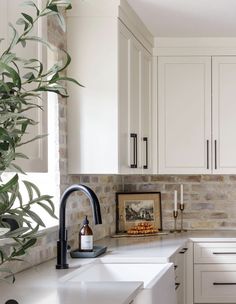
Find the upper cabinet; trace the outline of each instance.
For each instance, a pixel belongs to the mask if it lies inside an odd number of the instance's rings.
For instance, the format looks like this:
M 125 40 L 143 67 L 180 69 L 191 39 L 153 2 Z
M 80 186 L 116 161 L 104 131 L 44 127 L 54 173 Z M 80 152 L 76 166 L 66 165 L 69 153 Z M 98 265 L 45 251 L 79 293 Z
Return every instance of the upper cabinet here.
M 119 25 L 119 97 L 119 144 L 120 158 L 119 160 L 121 173 L 152 173 L 151 148 L 152 141 L 151 134 L 151 88 L 152 58 L 149 52 L 145 49 L 121 22 Z
M 232 134 L 236 127 L 234 115 L 236 108 L 235 102 L 236 94 L 235 84 L 236 82 L 236 57 L 159 57 L 158 62 L 158 119 L 159 173 L 185 174 L 236 173 L 236 140 Z
M 212 60 L 212 110 L 212 125 L 213 127 L 212 132 L 213 160 L 212 169 L 213 173 L 230 174 L 236 174 L 236 139 L 235 135 L 236 127 L 236 118 L 235 120 L 236 107 L 236 57 L 230 56 L 228 57 L 213 57 Z
M 68 100 L 68 166 L 70 174 L 78 174 L 141 173 L 145 172 L 150 173 L 152 169 L 151 154 L 151 77 L 152 69 L 151 45 L 147 41 L 151 39 L 146 34 L 146 30 L 131 10 L 125 1 L 114 1 L 112 5 L 110 1 L 101 0 L 101 5 L 107 7 L 105 11 L 99 9 L 98 4 L 93 1 L 80 1 L 76 0 L 73 4 L 73 9 L 67 16 L 68 32 L 68 49 L 73 61 L 67 73 L 82 83 L 84 88 L 73 86 L 69 87 L 70 96 Z M 127 21 L 130 17 L 132 22 Z
M 159 150 L 159 173 L 184 173 L 189 174 L 210 173 L 211 167 L 211 162 L 210 158 L 211 152 L 211 57 L 160 57 L 158 60 L 158 106 L 159 140 L 158 144 Z

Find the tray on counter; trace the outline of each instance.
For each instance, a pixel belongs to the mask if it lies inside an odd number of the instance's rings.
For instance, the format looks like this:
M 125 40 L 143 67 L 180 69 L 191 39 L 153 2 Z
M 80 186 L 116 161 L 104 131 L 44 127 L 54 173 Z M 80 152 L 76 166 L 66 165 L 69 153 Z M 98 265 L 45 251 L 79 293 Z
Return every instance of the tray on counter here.
M 130 237 L 144 237 L 155 236 L 166 235 L 169 233 L 167 232 L 155 232 L 157 233 L 141 234 L 134 234 L 122 233 L 118 233 L 110 236 L 113 238 L 117 238 Z
M 85 252 L 79 251 L 79 249 L 74 250 L 70 252 L 71 257 L 74 258 L 94 258 L 106 252 L 107 247 L 103 246 L 94 246 L 93 249 L 93 251 L 89 252 Z

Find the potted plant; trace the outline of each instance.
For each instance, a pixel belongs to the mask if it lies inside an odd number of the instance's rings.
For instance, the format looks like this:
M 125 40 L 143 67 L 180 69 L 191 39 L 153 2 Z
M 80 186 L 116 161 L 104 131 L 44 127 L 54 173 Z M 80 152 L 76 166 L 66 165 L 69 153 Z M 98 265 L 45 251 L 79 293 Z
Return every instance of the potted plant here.
M 14 162 L 18 158 L 27 158 L 27 156 L 18 152 L 18 147 L 30 141 L 24 141 L 24 137 L 30 125 L 37 123 L 29 117 L 29 110 L 35 108 L 43 109 L 43 100 L 41 105 L 37 104 L 42 92 L 53 92 L 63 97 L 68 96 L 65 84 L 66 81 L 71 81 L 79 85 L 81 85 L 76 81 L 63 75 L 66 68 L 70 63 L 70 57 L 67 52 L 63 50 L 65 59 L 64 62 L 59 62 L 50 68 L 45 70 L 44 64 L 37 58 L 19 58 L 13 49 L 17 46 L 25 47 L 28 42 L 32 41 L 46 45 L 46 47 L 53 48 L 50 44 L 39 37 L 32 36 L 32 30 L 40 18 L 44 18 L 53 15 L 57 17 L 62 27 L 64 27 L 64 20 L 60 10 L 66 10 L 71 8 L 70 0 L 47 0 L 43 8 L 39 9 L 34 1 L 27 1 L 26 4 L 34 8 L 35 13 L 33 17 L 23 12 L 17 22 L 21 29 L 20 31 L 10 24 L 13 34 L 11 41 L 6 49 L 0 56 L 0 175 L 7 170 L 11 169 L 15 171 L 15 175 L 6 182 L 0 181 L 0 228 L 12 228 L 2 237 L 13 238 L 14 244 L 10 248 L 0 247 L 0 272 L 5 276 L 11 272 L 9 262 L 20 259 L 26 252 L 31 247 L 37 242 L 37 233 L 40 227 L 45 225 L 43 221 L 34 210 L 35 205 L 39 206 L 44 209 L 53 217 L 55 217 L 53 202 L 50 195 L 42 195 L 36 185 L 28 181 L 24 181 L 20 182 L 18 172 L 23 173 L 22 169 Z M 28 199 L 26 200 L 22 198 L 21 189 L 22 186 L 27 189 Z M 38 140 L 40 135 L 30 140 Z

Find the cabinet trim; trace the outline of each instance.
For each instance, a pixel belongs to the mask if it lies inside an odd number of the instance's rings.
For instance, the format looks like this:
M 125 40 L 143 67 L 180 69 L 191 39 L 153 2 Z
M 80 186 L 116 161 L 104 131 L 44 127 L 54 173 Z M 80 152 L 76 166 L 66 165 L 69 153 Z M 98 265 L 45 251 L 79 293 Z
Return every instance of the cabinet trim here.
M 236 38 L 216 38 L 210 37 L 208 38 L 154 38 L 154 44 L 153 55 L 156 56 L 219 56 L 236 55 Z

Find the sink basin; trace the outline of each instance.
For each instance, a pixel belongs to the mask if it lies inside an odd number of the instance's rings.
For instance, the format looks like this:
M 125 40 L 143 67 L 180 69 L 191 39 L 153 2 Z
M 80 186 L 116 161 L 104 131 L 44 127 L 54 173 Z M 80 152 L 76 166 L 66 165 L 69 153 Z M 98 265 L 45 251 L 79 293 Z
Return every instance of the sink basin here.
M 156 276 L 166 268 L 166 264 L 135 264 L 113 263 L 92 263 L 88 265 L 81 268 L 77 271 L 75 271 L 73 276 L 69 280 L 74 282 L 79 281 L 87 282 L 116 281 L 141 281 L 144 283 L 144 287 L 147 287 L 156 277 Z
M 100 260 L 96 260 L 95 262 L 83 266 L 64 277 L 63 280 L 68 282 L 143 282 L 143 288 L 136 298 L 134 303 L 137 304 L 141 303 L 152 304 L 156 302 L 153 300 L 158 298 L 158 304 L 176 304 L 176 298 L 174 284 L 174 275 L 173 264 L 167 263 L 166 264 L 142 263 L 134 262 L 136 263 L 114 262 L 104 262 Z

